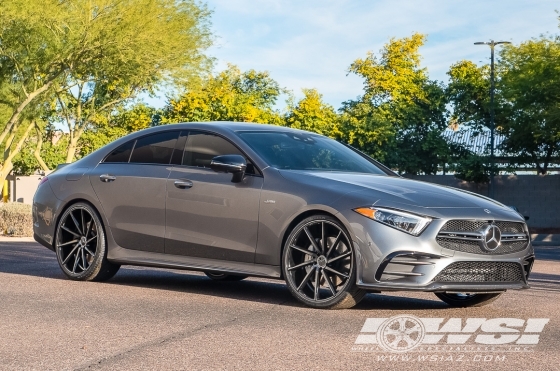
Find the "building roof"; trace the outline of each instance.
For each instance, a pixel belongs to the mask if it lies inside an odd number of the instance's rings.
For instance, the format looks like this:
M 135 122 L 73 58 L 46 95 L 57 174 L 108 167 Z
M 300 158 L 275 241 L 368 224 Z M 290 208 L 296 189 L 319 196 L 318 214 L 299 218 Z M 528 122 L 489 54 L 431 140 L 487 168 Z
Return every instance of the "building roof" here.
M 490 155 L 490 144 L 491 140 L 490 135 L 490 129 L 485 128 L 481 131 L 475 130 L 471 128 L 462 128 L 458 130 L 447 129 L 441 134 L 447 142 L 461 145 L 475 154 L 483 156 L 483 155 Z M 501 149 L 501 145 L 506 137 L 496 131 L 495 136 L 495 157 L 505 157 L 509 155 L 502 150 Z

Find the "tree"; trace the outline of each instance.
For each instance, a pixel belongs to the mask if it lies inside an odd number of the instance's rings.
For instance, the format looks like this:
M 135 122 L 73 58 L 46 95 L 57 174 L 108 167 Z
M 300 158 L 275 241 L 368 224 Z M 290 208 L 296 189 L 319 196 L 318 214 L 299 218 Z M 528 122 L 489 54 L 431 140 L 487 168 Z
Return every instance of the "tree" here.
M 507 135 L 504 146 L 509 152 L 518 154 L 518 162 L 529 162 L 534 163 L 539 174 L 546 174 L 550 163 L 554 158 L 560 156 L 560 36 L 554 37 L 543 37 L 525 42 L 517 46 L 510 46 L 501 51 L 502 71 L 501 88 L 504 96 L 508 101 L 506 112 L 509 119 L 504 123 L 502 131 Z
M 271 78 L 268 72 L 260 72 L 253 70 L 242 72 L 235 66 L 230 65 L 227 69 L 214 76 L 210 75 L 201 85 L 189 88 L 176 99 L 170 99 L 168 104 L 163 113 L 162 123 L 217 121 L 230 121 L 253 122 L 275 124 L 282 124 L 281 117 L 274 107 L 278 98 L 284 91 L 275 80 Z
M 449 153 L 447 144 L 440 134 L 447 127 L 446 115 L 446 97 L 441 83 L 429 80 L 426 69 L 420 67 L 420 59 L 419 48 L 425 43 L 425 35 L 414 34 L 408 38 L 390 40 L 380 52 L 380 56 L 376 57 L 373 53 L 369 53 L 365 59 L 357 59 L 350 67 L 349 72 L 356 74 L 364 79 L 364 94 L 358 100 L 345 102 L 341 108 L 344 136 L 345 140 L 402 172 L 415 174 L 419 172 L 436 173 L 439 164 L 445 163 Z
M 322 96 L 316 89 L 303 89 L 304 97 L 296 103 L 292 99 L 288 101 L 288 111 L 285 118 L 285 125 L 293 128 L 310 131 L 335 138 L 339 138 L 343 135 L 340 130 L 338 117 L 333 107 L 327 104 L 322 101 Z
M 89 32 L 97 34 L 93 41 L 104 49 L 101 56 L 75 69 L 63 79 L 59 79 L 56 84 L 57 104 L 61 120 L 67 123 L 69 134 L 69 144 L 66 163 L 73 160 L 79 139 L 86 129 L 119 105 L 136 96 L 141 92 L 151 92 L 163 83 L 188 83 L 208 66 L 208 60 L 201 53 L 210 43 L 208 24 L 209 13 L 205 7 L 192 0 L 127 0 L 123 1 L 109 0 L 96 0 L 109 6 L 102 7 L 102 18 L 98 14 L 87 21 Z M 83 4 L 88 13 L 95 13 L 97 8 Z
M 143 103 L 139 103 L 129 107 L 120 107 L 115 111 L 104 117 L 99 117 L 95 124 L 80 137 L 79 144 L 79 156 L 82 157 L 127 134 L 153 126 L 156 110 Z

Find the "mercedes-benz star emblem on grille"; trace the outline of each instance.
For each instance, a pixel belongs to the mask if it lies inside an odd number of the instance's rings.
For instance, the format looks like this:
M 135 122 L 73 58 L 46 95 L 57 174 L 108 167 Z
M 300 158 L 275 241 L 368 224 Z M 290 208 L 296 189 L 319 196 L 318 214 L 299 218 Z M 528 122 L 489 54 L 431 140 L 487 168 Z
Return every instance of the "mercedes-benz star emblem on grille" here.
M 484 229 L 483 234 L 482 247 L 488 251 L 492 251 L 499 247 L 501 242 L 501 231 L 498 226 L 494 224 L 490 224 Z
M 491 213 L 491 211 L 487 209 L 484 209 L 485 212 L 489 214 Z

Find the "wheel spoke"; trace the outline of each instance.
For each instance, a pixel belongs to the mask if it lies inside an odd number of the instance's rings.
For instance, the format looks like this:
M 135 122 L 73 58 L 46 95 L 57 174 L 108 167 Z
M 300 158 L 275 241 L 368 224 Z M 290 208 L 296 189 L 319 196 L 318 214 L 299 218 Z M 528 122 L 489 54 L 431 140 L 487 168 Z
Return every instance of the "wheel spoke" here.
M 344 274 L 333 269 L 327 266 L 324 269 L 329 271 L 337 275 L 347 279 L 349 278 L 349 275 Z
M 78 247 L 78 245 L 76 245 L 70 252 L 67 256 L 62 263 L 62 265 L 65 265 L 69 259 Z
M 84 211 L 83 209 L 79 209 L 81 210 L 81 218 L 82 224 L 81 233 L 83 234 L 85 231 L 86 225 L 85 227 L 84 216 Z
M 322 270 L 321 273 L 323 276 L 326 282 L 329 287 L 330 291 L 332 292 L 333 296 L 336 295 L 336 291 L 330 279 L 325 272 L 325 270 Z
M 88 254 L 90 254 L 93 258 L 95 254 L 96 253 L 91 252 L 87 247 L 84 247 L 84 248 Z
M 308 261 L 304 262 L 295 266 L 291 267 L 288 268 L 288 271 L 294 270 L 300 268 L 314 263 L 313 259 Z
M 315 258 L 318 256 L 313 252 L 308 250 L 306 250 L 304 249 L 294 245 L 290 245 L 290 247 L 301 252 L 311 256 Z
M 93 223 L 93 219 L 89 222 L 86 232 L 85 237 L 87 238 L 91 231 L 92 226 L 94 222 Z
M 319 298 L 319 268 L 315 269 L 315 274 L 314 291 L 314 300 L 318 300 Z
M 90 242 L 94 239 L 98 237 L 96 236 L 98 235 L 94 236 L 88 240 L 86 240 L 86 244 Z
M 300 284 L 297 288 L 297 291 L 300 291 L 301 289 L 307 282 L 311 276 L 313 272 L 316 268 L 317 267 L 313 267 L 307 274 L 304 278 Z
M 334 258 L 329 260 L 327 263 L 328 264 L 351 255 L 353 253 L 350 251 L 347 252 Z
M 321 250 L 316 241 L 311 234 L 311 233 L 307 227 L 307 226 L 303 228 L 305 232 L 310 241 L 311 241 L 312 245 L 318 254 L 321 254 Z
M 339 232 L 334 242 L 328 250 L 326 254 L 327 259 L 328 258 L 333 249 L 336 248 L 336 247 L 340 241 L 342 236 L 342 231 L 339 231 Z
M 82 236 L 74 232 L 68 228 L 64 225 L 62 225 L 61 228 L 77 237 L 81 237 Z
M 87 266 L 87 262 L 85 258 L 84 249 L 79 250 L 81 251 L 81 255 L 82 265 L 83 270 L 86 270 L 87 269 L 86 264 Z
M 79 233 L 82 233 L 81 228 L 78 222 L 74 216 L 72 210 L 69 214 L 71 217 Z M 80 236 L 81 238 L 81 235 Z
M 76 268 L 78 264 L 79 258 L 79 253 L 77 253 L 73 256 L 75 256 L 75 259 L 72 271 L 72 273 L 75 273 Z
M 325 224 L 323 221 L 321 224 L 322 233 L 321 242 L 321 252 L 323 255 L 326 249 L 326 241 L 325 228 Z
M 75 243 L 79 242 L 77 241 L 79 240 L 74 240 L 64 243 L 58 245 L 57 247 L 61 247 Z

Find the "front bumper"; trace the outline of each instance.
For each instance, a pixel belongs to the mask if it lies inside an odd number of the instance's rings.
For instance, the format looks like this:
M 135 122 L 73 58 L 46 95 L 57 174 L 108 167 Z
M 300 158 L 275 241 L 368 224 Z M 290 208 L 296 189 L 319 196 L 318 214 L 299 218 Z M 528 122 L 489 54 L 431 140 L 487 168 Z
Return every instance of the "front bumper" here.
M 436 240 L 439 231 L 448 220 L 461 218 L 437 219 L 432 222 L 421 235 L 417 237 L 402 232 L 354 213 L 348 219 L 355 236 L 354 243 L 356 252 L 357 276 L 357 286 L 370 291 L 474 292 L 499 292 L 511 289 L 523 289 L 530 288 L 527 281 L 534 259 L 534 251 L 529 240 L 524 250 L 513 253 L 498 255 L 467 253 L 444 248 Z M 456 274 L 457 280 L 450 279 L 449 272 Z M 455 268 L 457 264 L 464 269 Z M 470 271 L 464 267 L 472 267 Z

